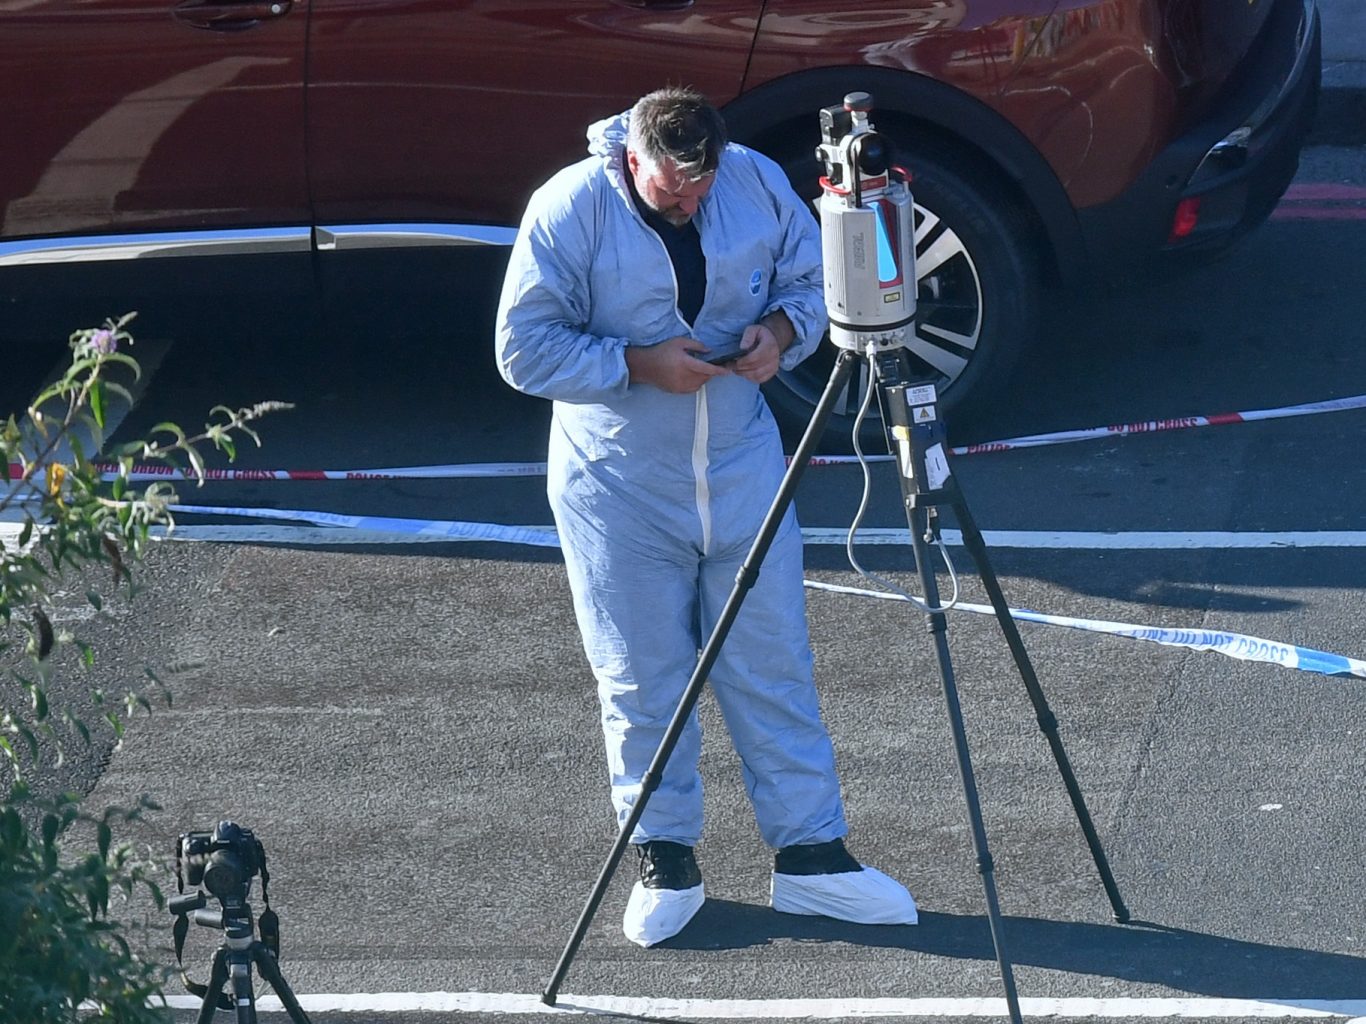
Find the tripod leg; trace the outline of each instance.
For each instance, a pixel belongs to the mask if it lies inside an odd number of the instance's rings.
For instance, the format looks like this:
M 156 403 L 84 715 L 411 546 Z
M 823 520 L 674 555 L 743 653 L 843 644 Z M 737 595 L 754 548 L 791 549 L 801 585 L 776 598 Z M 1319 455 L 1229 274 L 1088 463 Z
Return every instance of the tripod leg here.
M 952 505 L 962 533 L 964 544 L 976 564 L 999 623 L 1036 713 L 1036 719 L 1049 744 L 1112 908 L 1114 919 L 1121 923 L 1128 922 L 1130 915 L 1120 893 L 1059 734 L 1056 717 L 1049 706 L 998 581 L 990 565 L 982 536 L 961 496 L 956 496 Z
M 989 923 L 1011 1021 L 1020 1024 L 1021 1016 L 1012 965 L 1004 949 L 1001 918 L 994 876 L 994 865 L 988 846 L 947 640 L 947 626 L 945 612 L 927 612 L 927 624 L 932 636 L 970 824 L 978 871 L 981 875 Z M 932 608 L 939 608 L 940 602 L 936 579 L 930 567 L 925 538 L 928 528 L 928 516 L 924 506 L 909 509 L 913 549 L 925 602 Z
M 230 958 L 229 980 L 232 990 L 237 1024 L 257 1024 L 254 995 L 251 977 L 251 959 L 249 954 L 234 953 Z
M 206 985 L 206 989 L 197 1019 L 197 1024 L 210 1024 L 217 1008 L 217 1001 L 228 976 L 227 957 L 228 951 L 226 947 L 220 947 L 214 956 L 210 977 Z
M 661 783 L 663 773 L 743 602 L 756 580 L 761 566 L 794 495 L 800 478 L 821 438 L 828 417 L 858 359 L 858 354 L 843 349 L 837 358 L 831 377 L 801 440 L 769 510 L 737 576 L 736 583 L 701 654 L 696 667 L 650 765 L 641 781 L 641 790 L 618 836 L 542 996 L 543 1004 L 554 1006 L 559 988 L 603 898 L 650 797 Z
M 258 942 L 252 945 L 252 956 L 262 976 L 271 986 L 295 1024 L 310 1024 L 309 1018 L 304 1012 L 292 990 L 284 978 L 274 956 L 263 943 Z

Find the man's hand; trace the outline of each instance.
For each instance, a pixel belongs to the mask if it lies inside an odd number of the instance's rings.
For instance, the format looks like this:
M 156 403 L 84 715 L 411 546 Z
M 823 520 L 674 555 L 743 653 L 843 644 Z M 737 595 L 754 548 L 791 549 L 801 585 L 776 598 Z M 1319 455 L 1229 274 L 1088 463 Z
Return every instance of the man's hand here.
M 668 392 L 684 394 L 695 393 L 711 378 L 731 373 L 729 369 L 704 362 L 700 357 L 708 351 L 708 347 L 692 337 L 679 336 L 651 346 L 627 346 L 625 354 L 631 383 L 650 383 Z
M 780 309 L 766 316 L 760 323 L 748 326 L 742 335 L 741 348 L 746 353 L 731 364 L 733 372 L 757 384 L 763 384 L 778 373 L 780 357 L 783 351 L 794 340 L 795 332 L 786 314 Z

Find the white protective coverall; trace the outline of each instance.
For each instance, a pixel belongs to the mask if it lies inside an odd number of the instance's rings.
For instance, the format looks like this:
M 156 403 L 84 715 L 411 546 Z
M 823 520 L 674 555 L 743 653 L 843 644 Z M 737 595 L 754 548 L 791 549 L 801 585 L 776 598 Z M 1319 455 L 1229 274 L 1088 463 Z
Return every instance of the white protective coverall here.
M 745 329 L 776 309 L 783 309 L 797 332 L 781 363 L 789 370 L 816 348 L 826 327 L 818 226 L 772 160 L 734 143 L 726 147 L 712 187 L 694 217 L 706 262 L 705 302 L 691 328 L 680 315 L 674 271 L 664 244 L 638 213 L 625 183 L 626 114 L 590 126 L 588 158 L 559 172 L 532 196 L 513 249 L 499 307 L 496 347 L 500 373 L 517 390 L 554 400 L 547 485 L 586 651 L 598 684 L 614 806 L 622 824 L 781 480 L 786 465 L 776 424 L 757 384 L 736 375 L 715 376 L 694 394 L 676 394 L 629 380 L 624 349 L 689 334 L 714 349 L 734 346 Z M 847 832 L 830 739 L 820 717 L 805 617 L 801 536 L 790 508 L 709 678 L 743 767 L 744 779 L 764 841 L 773 848 L 841 839 Z M 632 838 L 696 845 L 702 829 L 701 733 L 694 713 Z

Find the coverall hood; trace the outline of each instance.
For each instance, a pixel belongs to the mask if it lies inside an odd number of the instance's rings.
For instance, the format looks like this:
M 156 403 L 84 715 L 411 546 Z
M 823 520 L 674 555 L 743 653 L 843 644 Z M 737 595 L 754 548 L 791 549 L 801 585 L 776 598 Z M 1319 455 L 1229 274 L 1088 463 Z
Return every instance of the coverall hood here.
M 628 110 L 593 123 L 586 131 L 587 147 L 590 157 L 601 160 L 605 179 L 623 202 L 634 205 L 626 178 L 629 172 L 626 164 L 625 153 L 630 121 L 630 111 Z
M 603 158 L 610 164 L 614 159 L 619 162 L 627 140 L 630 120 L 630 112 L 626 111 L 598 121 L 589 126 L 586 131 L 588 154 Z

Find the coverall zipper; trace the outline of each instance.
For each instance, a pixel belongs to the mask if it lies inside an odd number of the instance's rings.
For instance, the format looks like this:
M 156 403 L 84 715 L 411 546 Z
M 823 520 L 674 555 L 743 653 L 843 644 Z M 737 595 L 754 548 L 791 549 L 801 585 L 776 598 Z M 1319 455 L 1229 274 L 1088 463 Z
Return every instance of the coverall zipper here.
M 709 425 L 705 384 L 695 392 L 694 431 L 691 456 L 691 463 L 694 476 L 696 508 L 701 529 L 701 550 L 704 555 L 710 554 L 712 526 L 710 511 L 710 495 L 707 481 L 709 465 L 708 449 Z M 690 336 L 693 331 L 692 326 L 687 324 L 678 308 L 680 296 L 677 274 L 666 244 L 637 212 L 636 218 L 656 240 L 664 252 L 674 286 L 675 300 L 675 312 L 679 322 Z

